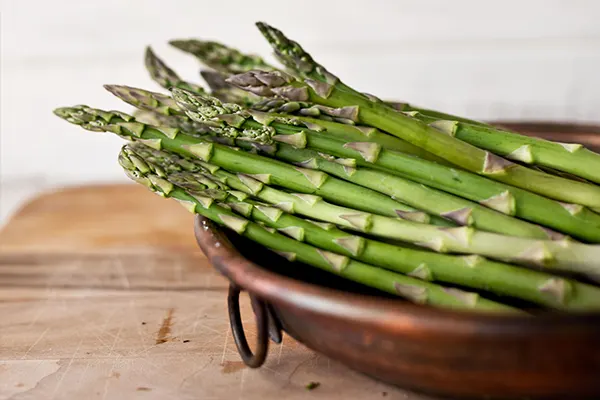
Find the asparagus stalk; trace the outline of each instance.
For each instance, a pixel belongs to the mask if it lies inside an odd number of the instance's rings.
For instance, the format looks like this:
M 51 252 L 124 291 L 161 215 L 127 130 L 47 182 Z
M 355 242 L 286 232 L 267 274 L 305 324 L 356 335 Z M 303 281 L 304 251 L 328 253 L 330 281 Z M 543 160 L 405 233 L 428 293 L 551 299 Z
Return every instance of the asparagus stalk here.
M 229 188 L 224 182 L 236 181 L 238 186 L 244 184 L 234 175 L 211 165 L 214 183 L 231 193 L 226 202 L 232 209 L 248 218 L 322 249 L 347 256 L 357 260 L 428 281 L 444 282 L 489 291 L 501 295 L 515 297 L 545 306 L 564 310 L 585 311 L 600 309 L 600 288 L 541 272 L 492 261 L 476 256 L 452 256 L 397 246 L 350 234 L 330 225 L 300 218 L 252 199 L 247 195 Z M 163 172 L 160 176 L 185 189 L 200 190 L 206 187 L 206 167 L 191 159 L 185 159 L 174 154 L 155 150 L 143 145 L 134 143 L 126 146 L 135 156 L 134 161 L 141 159 L 154 170 Z
M 218 158 L 222 159 L 223 167 L 244 173 L 251 174 L 264 181 L 295 191 L 318 195 L 337 203 L 365 211 L 387 216 L 404 218 L 424 223 L 430 222 L 430 215 L 403 204 L 387 196 L 369 189 L 332 177 L 324 173 L 294 166 L 265 157 L 236 150 L 227 146 L 216 144 L 218 149 Z M 147 131 L 162 134 L 166 138 L 161 142 L 174 140 L 174 146 L 184 146 L 179 150 L 190 152 L 184 149 L 194 144 L 206 143 L 205 139 L 177 132 L 178 128 L 164 127 L 148 128 Z M 133 117 L 128 116 L 129 121 L 117 116 L 116 126 L 129 126 L 133 125 L 145 131 L 145 125 L 138 121 L 134 122 Z M 73 111 L 73 113 L 82 112 L 91 118 L 94 112 L 98 112 L 85 107 Z M 273 147 L 257 145 L 263 150 L 270 152 Z M 253 131 L 257 135 L 263 134 L 261 129 Z M 152 140 L 161 138 L 148 138 Z M 107 126 L 115 126 L 111 123 Z M 236 105 L 227 105 L 232 107 Z
M 382 171 L 357 167 L 354 159 L 337 159 L 331 156 L 302 148 L 307 144 L 306 133 L 295 126 L 290 126 L 295 133 L 291 135 L 276 121 L 278 117 L 274 114 L 270 139 L 283 141 L 278 145 L 274 157 L 308 168 L 316 169 L 385 194 L 404 203 L 441 217 L 448 218 L 460 225 L 469 225 L 484 230 L 516 236 L 545 239 L 552 238 L 545 228 L 525 222 L 472 202 L 441 191 L 435 190 L 414 182 Z M 234 135 L 238 137 L 252 140 L 254 137 L 247 137 L 247 131 L 263 126 L 251 118 L 250 114 L 234 113 L 237 118 L 219 117 L 225 115 L 221 112 L 230 108 L 207 96 L 194 95 L 187 91 L 173 90 L 174 97 L 178 104 L 187 111 L 189 116 L 201 122 L 228 126 L 227 135 Z M 222 133 L 222 129 L 215 129 L 216 134 Z M 278 143 L 273 140 L 268 140 L 269 143 Z M 276 134 L 284 131 L 284 135 Z
M 158 128 L 141 124 L 128 114 L 92 109 L 86 106 L 78 106 L 55 109 L 56 115 L 85 129 L 96 131 L 112 132 L 128 140 L 138 141 L 157 149 L 164 149 L 189 157 L 193 157 L 242 174 L 246 189 L 263 200 L 285 210 L 375 236 L 410 242 L 440 252 L 475 254 L 548 268 L 583 274 L 593 279 L 600 277 L 600 246 L 585 245 L 568 240 L 550 241 L 505 236 L 476 230 L 470 227 L 439 227 L 396 218 L 392 218 L 328 203 L 314 194 L 331 179 L 318 171 L 297 169 L 298 174 L 285 171 L 276 182 L 289 181 L 288 189 L 299 188 L 302 193 L 293 194 L 274 189 L 264 184 L 273 181 L 273 176 L 284 169 L 278 167 L 285 164 L 256 155 L 247 153 L 168 129 L 166 134 Z M 253 165 L 261 171 L 269 170 L 274 173 L 258 173 L 251 177 L 247 175 L 248 171 L 247 165 Z
M 228 74 L 235 74 L 252 70 L 263 70 L 267 71 L 276 70 L 276 68 L 270 65 L 257 55 L 245 54 L 236 49 L 231 48 L 220 43 L 212 41 L 203 41 L 195 39 L 181 39 L 169 41 L 169 44 L 176 48 L 194 56 L 201 62 L 212 69 Z
M 399 296 L 416 303 L 461 310 L 472 310 L 484 312 L 513 313 L 521 313 L 518 309 L 485 299 L 474 293 L 466 292 L 452 288 L 447 288 L 415 278 L 399 274 L 356 261 L 346 256 L 317 248 L 269 230 L 232 212 L 226 205 L 222 205 L 212 197 L 201 192 L 188 193 L 180 187 L 174 185 L 142 166 L 142 170 L 136 167 L 140 162 L 125 149 L 120 155 L 120 163 L 129 177 L 136 182 L 142 184 L 161 196 L 177 200 L 190 212 L 200 214 L 223 226 L 232 230 L 282 255 L 292 261 L 299 261 L 356 282 Z
M 345 143 L 331 138 L 329 132 L 324 134 L 307 128 L 315 125 L 303 123 L 298 124 L 298 120 L 284 118 L 280 115 L 241 110 L 230 114 L 231 105 L 222 105 L 212 108 L 207 106 L 207 96 L 196 96 L 188 92 L 174 89 L 173 94 L 178 104 L 185 108 L 188 115 L 192 118 L 202 122 L 228 126 L 227 134 L 231 136 L 242 136 L 248 138 L 248 133 L 259 127 L 263 127 L 263 135 L 250 137 L 254 141 L 261 140 L 267 143 L 278 141 L 294 145 L 298 147 L 306 146 L 324 153 L 344 158 L 355 159 L 358 166 L 372 166 L 386 169 L 414 181 L 478 202 L 487 207 L 508 215 L 515 215 L 521 218 L 547 226 L 588 241 L 600 241 L 600 219 L 598 215 L 581 206 L 562 203 L 464 171 L 451 168 L 400 153 L 387 150 L 377 143 L 363 142 L 355 142 Z M 356 168 L 351 170 L 345 169 L 342 175 L 344 179 L 350 179 L 355 176 Z M 273 129 L 264 131 L 265 126 Z M 412 196 L 409 192 L 404 196 Z
M 145 54 L 145 65 L 152 79 L 162 87 L 168 89 L 175 87 L 187 90 L 196 93 L 203 93 L 205 92 L 203 88 L 190 82 L 187 82 L 182 79 L 169 67 L 152 51 L 151 47 L 147 47 Z
M 280 114 L 293 114 L 295 119 L 302 122 L 306 127 L 321 132 L 325 132 L 334 137 L 341 140 L 353 142 L 367 141 L 377 143 L 388 149 L 402 152 L 445 165 L 451 165 L 447 161 L 405 141 L 374 128 L 365 126 L 354 126 L 345 122 L 352 120 L 347 118 L 349 111 L 351 114 L 354 108 L 333 108 L 302 102 L 291 102 L 280 99 L 266 99 L 253 105 L 251 109 L 264 112 Z
M 491 127 L 482 126 L 444 119 L 438 119 L 416 112 L 410 112 L 409 115 L 443 132 L 480 148 L 488 150 L 512 160 L 518 161 L 523 163 L 540 165 L 564 171 L 600 184 L 600 154 L 590 151 L 579 144 L 554 142 L 522 135 L 512 132 Z
M 220 72 L 209 70 L 201 70 L 201 75 L 211 90 L 212 95 L 222 101 L 230 103 L 234 103 L 246 106 L 251 106 L 260 101 L 261 98 L 246 91 L 240 89 L 231 85 L 225 81 L 227 76 Z
M 298 43 L 288 38 L 279 30 L 263 22 L 257 22 L 256 25 L 265 38 L 273 48 L 275 55 L 279 61 L 301 78 L 314 80 L 332 85 L 338 89 L 360 95 L 364 98 L 373 101 L 382 102 L 379 99 L 372 95 L 364 93 L 359 93 L 344 83 L 336 76 L 329 71 L 322 65 L 315 61 L 310 54 L 305 51 Z M 476 124 L 486 125 L 480 122 L 443 113 L 438 111 L 423 109 L 407 103 L 395 102 L 385 102 L 392 108 L 399 111 L 418 111 L 429 116 L 456 120 Z
M 280 96 L 292 101 L 308 101 L 332 107 L 355 106 L 356 121 L 381 129 L 439 156 L 460 167 L 483 176 L 561 201 L 596 207 L 600 207 L 600 187 L 566 179 L 530 169 L 514 163 L 448 135 L 422 122 L 405 115 L 380 102 L 374 102 L 358 94 L 341 90 L 330 84 L 307 79 L 305 82 L 297 81 L 290 76 L 278 71 L 270 72 L 252 71 L 247 73 L 231 76 L 227 81 L 241 88 L 262 96 Z

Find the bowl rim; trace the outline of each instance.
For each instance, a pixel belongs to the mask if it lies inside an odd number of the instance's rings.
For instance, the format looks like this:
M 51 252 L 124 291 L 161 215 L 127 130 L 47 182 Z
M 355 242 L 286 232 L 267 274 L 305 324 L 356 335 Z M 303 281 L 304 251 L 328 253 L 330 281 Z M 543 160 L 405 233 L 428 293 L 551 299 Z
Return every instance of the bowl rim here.
M 533 334 L 541 335 L 580 331 L 600 333 L 600 313 L 572 313 L 542 312 L 533 318 L 526 316 L 463 312 L 455 310 L 444 309 L 347 292 L 298 280 L 270 271 L 247 259 L 235 248 L 226 235 L 225 230 L 201 215 L 196 215 L 194 225 L 195 236 L 200 247 L 213 266 L 233 283 L 264 301 L 291 306 L 301 311 L 333 319 L 351 320 L 359 324 L 366 324 L 375 329 L 380 328 L 390 332 L 404 333 L 411 331 L 421 334 L 436 334 L 443 330 L 453 335 L 461 335 L 472 334 L 476 325 L 478 336 L 496 337 L 500 334 L 505 335 L 529 337 Z

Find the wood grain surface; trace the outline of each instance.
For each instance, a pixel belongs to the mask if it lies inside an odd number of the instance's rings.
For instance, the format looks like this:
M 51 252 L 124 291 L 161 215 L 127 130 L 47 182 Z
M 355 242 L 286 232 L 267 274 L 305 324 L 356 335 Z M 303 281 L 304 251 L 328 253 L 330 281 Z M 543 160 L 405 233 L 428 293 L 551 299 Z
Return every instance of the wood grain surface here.
M 173 201 L 162 199 L 143 188 L 132 185 L 113 185 L 72 188 L 42 195 L 26 204 L 0 233 L 0 399 L 187 399 L 389 399 L 422 400 L 431 398 L 406 392 L 374 381 L 305 348 L 286 335 L 282 345 L 271 345 L 267 362 L 259 370 L 250 370 L 241 363 L 230 333 L 226 310 L 227 281 L 213 270 L 196 246 L 192 231 L 193 217 Z M 253 341 L 253 317 L 247 299 L 243 296 L 242 312 L 249 339 Z M 319 384 L 311 390 L 306 388 L 312 381 Z

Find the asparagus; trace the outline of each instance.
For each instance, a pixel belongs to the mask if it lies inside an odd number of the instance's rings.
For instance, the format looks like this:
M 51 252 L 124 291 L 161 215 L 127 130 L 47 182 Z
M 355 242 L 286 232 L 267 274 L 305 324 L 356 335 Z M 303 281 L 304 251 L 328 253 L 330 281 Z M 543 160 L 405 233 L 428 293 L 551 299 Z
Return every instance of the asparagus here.
M 263 70 L 270 71 L 279 70 L 275 66 L 268 64 L 261 58 L 255 55 L 243 53 L 238 50 L 217 42 L 190 39 L 186 40 L 174 40 L 169 43 L 177 48 L 195 56 L 200 61 L 206 65 L 220 72 L 219 74 L 209 71 L 202 71 L 202 75 L 209 84 L 219 82 L 222 77 L 252 70 Z M 388 104 L 399 111 L 418 111 L 432 117 L 456 120 L 478 124 L 484 124 L 480 122 L 451 115 L 432 110 L 423 109 L 407 103 L 389 101 Z M 263 23 L 258 23 L 259 28 L 268 40 L 282 41 L 287 39 L 277 30 Z M 297 69 L 297 63 L 286 63 L 284 58 L 280 58 L 286 66 L 291 68 L 301 76 L 306 77 L 302 70 Z M 229 88 L 220 85 L 219 94 L 224 98 L 233 94 Z M 285 44 L 291 44 L 303 51 L 297 43 L 289 41 Z M 319 80 L 320 75 L 316 74 L 313 78 Z M 234 99 L 229 96 L 229 100 Z
M 301 130 L 297 133 L 279 136 L 275 134 L 281 132 L 290 133 L 276 121 L 272 123 L 271 137 L 284 142 L 277 145 L 277 150 L 274 154 L 276 158 L 295 163 L 302 167 L 320 170 L 329 174 L 388 195 L 404 203 L 442 217 L 450 219 L 459 224 L 472 226 L 485 230 L 509 235 L 545 239 L 551 238 L 547 229 L 515 219 L 499 212 L 441 191 L 435 190 L 414 182 L 382 171 L 365 168 L 355 168 L 356 164 L 354 159 L 340 159 L 314 151 L 300 148 L 306 145 L 306 133 Z M 248 131 L 263 126 L 251 119 L 250 114 L 236 113 L 233 119 L 228 118 L 218 119 L 227 110 L 231 110 L 231 106 L 225 106 L 209 96 L 194 95 L 187 91 L 173 90 L 174 97 L 180 107 L 186 110 L 189 116 L 201 122 L 219 125 L 228 125 L 227 135 L 235 135 L 245 139 Z M 223 131 L 217 128 L 214 132 L 218 134 Z M 278 143 L 270 139 L 268 143 Z M 291 126 L 295 133 L 296 126 Z M 286 141 L 293 145 L 285 145 Z
M 172 184 L 150 170 L 147 165 L 141 164 L 141 170 L 135 166 L 140 165 L 139 159 L 125 149 L 120 154 L 119 160 L 128 177 L 164 197 L 175 199 L 191 212 L 200 214 L 223 226 L 260 244 L 292 261 L 299 261 L 345 278 L 404 298 L 415 303 L 460 310 L 472 310 L 484 312 L 507 313 L 522 313 L 518 309 L 485 299 L 474 293 L 465 292 L 454 288 L 446 288 L 420 279 L 399 274 L 356 261 L 346 256 L 317 248 L 269 230 L 234 213 L 227 207 L 203 192 L 188 193 L 180 187 Z
M 232 105 L 219 105 L 215 107 L 208 107 L 204 96 L 196 96 L 188 92 L 173 89 L 173 93 L 177 103 L 186 108 L 188 116 L 202 122 L 220 125 L 229 124 L 227 134 L 231 136 L 247 136 L 254 129 L 263 127 L 263 135 L 250 137 L 253 141 L 260 140 L 270 144 L 274 140 L 296 145 L 296 147 L 306 146 L 324 153 L 344 158 L 355 159 L 358 166 L 376 166 L 397 173 L 402 177 L 478 202 L 487 207 L 509 215 L 515 215 L 524 219 L 557 229 L 570 235 L 590 241 L 600 241 L 600 219 L 598 215 L 581 206 L 560 203 L 529 192 L 494 181 L 468 172 L 451 168 L 385 149 L 377 143 L 363 142 L 354 142 L 346 143 L 330 138 L 331 132 L 323 134 L 307 128 L 316 126 L 309 124 L 298 124 L 298 120 L 283 117 L 279 115 L 240 110 L 231 113 Z M 356 169 L 345 169 L 341 175 L 345 179 L 350 179 L 355 175 Z M 413 198 L 417 200 L 416 193 L 403 193 Z M 273 129 L 265 130 L 266 125 Z M 404 197 L 404 201 L 412 202 Z M 452 211 L 449 207 L 445 212 Z M 216 103 L 215 99 L 208 100 Z
M 292 190 L 321 196 L 334 202 L 361 210 L 391 217 L 398 217 L 425 223 L 430 222 L 430 215 L 403 204 L 385 195 L 330 176 L 324 173 L 294 166 L 265 157 L 245 152 L 241 152 L 227 146 L 215 144 L 218 149 L 218 158 L 222 158 L 223 166 L 229 168 L 258 177 L 263 180 Z M 179 133 L 177 128 L 165 127 L 160 127 L 145 129 L 145 125 L 129 116 L 125 119 L 120 115 L 116 124 L 110 123 L 106 125 L 117 128 L 121 123 L 126 127 L 132 125 L 139 129 L 165 136 L 161 141 L 173 141 L 174 145 L 186 147 L 199 143 L 206 143 L 205 139 Z M 85 107 L 73 110 L 73 114 L 82 113 L 87 117 L 92 118 L 94 113 L 100 112 Z M 268 146 L 262 146 L 262 150 L 271 151 Z M 256 130 L 254 134 L 260 134 L 260 130 Z M 115 92 L 119 90 L 112 88 Z M 153 140 L 158 138 L 148 138 Z
M 348 112 L 352 112 L 352 108 L 333 108 L 302 102 L 291 102 L 279 99 L 266 99 L 253 105 L 252 110 L 281 114 L 293 114 L 296 120 L 303 122 L 305 126 L 317 131 L 325 132 L 341 140 L 353 142 L 358 141 L 367 141 L 377 143 L 390 150 L 394 150 L 413 155 L 445 165 L 451 165 L 447 161 L 403 140 L 385 133 L 375 128 L 364 126 L 354 126 L 345 122 L 352 120 L 344 117 Z
M 225 81 L 226 77 L 223 73 L 217 71 L 207 70 L 202 70 L 201 75 L 211 90 L 212 95 L 222 101 L 230 103 L 234 103 L 246 106 L 251 106 L 260 101 L 261 98 L 246 91 L 240 89 L 231 85 Z
M 492 153 L 462 141 L 428 125 L 405 115 L 380 101 L 375 101 L 341 83 L 338 79 L 313 61 L 308 57 L 300 57 L 292 52 L 289 56 L 283 50 L 290 50 L 273 39 L 271 43 L 282 60 L 288 60 L 289 64 L 301 62 L 302 66 L 297 68 L 307 71 L 306 76 L 320 75 L 324 80 L 320 81 L 309 78 L 301 82 L 280 71 L 251 71 L 230 77 L 227 81 L 241 88 L 265 97 L 280 96 L 292 101 L 308 101 L 332 107 L 355 106 L 355 121 L 378 128 L 437 155 L 462 168 L 557 200 L 595 207 L 600 207 L 600 187 L 595 186 L 550 175 L 515 164 Z
M 181 39 L 169 41 L 169 44 L 176 48 L 194 56 L 201 62 L 211 68 L 227 74 L 235 74 L 257 69 L 268 71 L 277 69 L 268 64 L 260 56 L 249 54 L 245 54 L 236 49 L 231 48 L 217 42 L 211 41 L 203 41 L 195 39 Z
M 207 186 L 206 175 L 214 179 L 213 184 L 230 194 L 226 199 L 226 204 L 246 217 L 317 247 L 353 258 L 360 261 L 429 281 L 444 282 L 492 292 L 501 295 L 518 298 L 549 307 L 566 310 L 579 310 L 584 311 L 600 309 L 600 289 L 590 285 L 540 272 L 488 260 L 482 257 L 446 255 L 397 246 L 350 234 L 330 225 L 300 218 L 255 200 L 241 192 L 233 190 L 223 182 L 234 181 L 241 187 L 245 186 L 236 176 L 213 165 L 208 167 L 212 172 L 206 170 L 207 166 L 196 161 L 134 143 L 126 146 L 135 156 L 134 161 L 142 160 L 154 170 L 162 172 L 160 177 L 185 189 L 201 190 Z
M 169 67 L 152 51 L 151 47 L 147 47 L 145 54 L 145 65 L 153 80 L 166 89 L 173 87 L 181 88 L 196 93 L 203 93 L 205 92 L 203 88 L 190 82 L 187 82 L 182 79 Z
M 247 190 L 263 200 L 285 210 L 375 236 L 409 242 L 440 252 L 475 254 L 546 268 L 582 274 L 594 279 L 600 277 L 600 246 L 585 245 L 568 240 L 550 241 L 505 236 L 476 230 L 470 227 L 439 227 L 357 210 L 325 202 L 322 198 L 314 194 L 330 180 L 325 173 L 298 168 L 294 172 L 283 169 L 287 164 L 256 155 L 243 152 L 170 129 L 166 129 L 166 133 L 155 127 L 142 124 L 129 115 L 119 112 L 98 110 L 83 106 L 56 108 L 55 114 L 69 122 L 92 131 L 112 132 L 130 141 L 138 141 L 157 149 L 163 149 L 189 157 L 195 157 L 223 168 L 241 173 Z M 276 183 L 288 181 L 286 187 L 292 190 L 298 188 L 301 193 L 289 193 L 271 188 L 265 183 L 273 183 L 276 172 L 279 176 Z M 270 173 L 255 173 L 256 169 Z M 252 178 L 248 173 L 254 174 Z
M 554 142 L 522 135 L 512 132 L 491 127 L 481 126 L 450 120 L 438 119 L 416 112 L 410 112 L 409 115 L 454 137 L 483 149 L 486 149 L 510 159 L 524 163 L 540 165 L 564 171 L 600 184 L 600 154 L 590 151 L 579 144 Z
M 382 102 L 373 95 L 363 93 L 359 93 L 344 83 L 336 76 L 329 71 L 322 65 L 315 61 L 310 54 L 305 51 L 298 43 L 288 38 L 279 30 L 263 22 L 257 22 L 256 25 L 265 38 L 273 48 L 275 55 L 279 61 L 301 78 L 314 80 L 330 84 L 343 91 L 347 91 L 355 94 L 359 94 L 366 99 L 379 102 Z M 417 111 L 430 116 L 461 121 L 476 124 L 485 124 L 480 122 L 443 113 L 438 111 L 423 109 L 407 103 L 395 102 L 384 102 L 392 108 L 399 111 Z M 256 68 L 258 71 L 262 68 Z

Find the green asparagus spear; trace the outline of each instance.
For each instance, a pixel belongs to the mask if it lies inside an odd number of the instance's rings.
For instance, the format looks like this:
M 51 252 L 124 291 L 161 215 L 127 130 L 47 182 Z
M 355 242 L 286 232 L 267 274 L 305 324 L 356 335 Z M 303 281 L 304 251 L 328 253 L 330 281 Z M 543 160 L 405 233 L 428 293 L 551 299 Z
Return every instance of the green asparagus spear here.
M 217 42 L 211 41 L 203 41 L 195 39 L 180 39 L 170 41 L 169 44 L 176 48 L 194 56 L 201 62 L 207 66 L 218 71 L 228 74 L 235 74 L 257 69 L 266 71 L 275 70 L 276 68 L 268 64 L 260 56 L 249 54 L 245 54 L 236 49 L 231 48 Z
M 569 240 L 551 241 L 513 237 L 478 231 L 470 227 L 439 227 L 396 218 L 392 218 L 327 203 L 320 197 L 310 193 L 317 193 L 331 178 L 322 172 L 299 168 L 293 172 L 284 168 L 287 164 L 257 155 L 248 153 L 197 138 L 175 130 L 145 125 L 124 113 L 92 109 L 86 106 L 78 106 L 55 109 L 55 114 L 69 122 L 93 131 L 112 132 L 130 141 L 138 141 L 157 149 L 164 149 L 189 157 L 195 157 L 223 168 L 243 174 L 247 189 L 263 200 L 286 210 L 376 236 L 410 242 L 440 252 L 449 252 L 484 255 L 494 258 L 583 274 L 593 279 L 600 279 L 600 246 L 587 245 L 573 242 Z M 303 192 L 294 194 L 274 189 L 266 185 L 274 181 L 277 174 L 276 183 L 288 181 L 286 188 Z M 353 196 L 348 190 L 343 189 L 338 194 Z M 355 193 L 356 185 L 352 185 L 351 191 Z
M 418 112 L 410 112 L 409 115 L 443 132 L 480 148 L 492 151 L 509 159 L 525 163 L 545 166 L 567 172 L 600 184 L 600 154 L 590 151 L 579 144 L 571 143 L 559 143 L 531 137 L 508 131 L 484 126 L 470 124 L 457 121 L 432 118 Z
M 344 121 L 352 121 L 344 116 L 353 111 L 353 107 L 345 108 L 334 108 L 302 102 L 291 102 L 280 99 L 266 99 L 251 106 L 252 110 L 281 114 L 293 114 L 295 119 L 303 122 L 306 127 L 321 132 L 326 132 L 338 139 L 351 142 L 367 141 L 377 143 L 388 149 L 402 152 L 445 165 L 451 165 L 447 161 L 403 140 L 380 131 L 375 128 L 364 126 L 354 126 Z
M 145 65 L 153 80 L 164 88 L 168 89 L 172 87 L 177 87 L 196 93 L 203 93 L 205 92 L 203 88 L 192 83 L 184 81 L 155 54 L 150 47 L 147 46 L 145 56 Z
M 315 61 L 310 54 L 305 51 L 298 43 L 288 38 L 279 30 L 263 22 L 257 22 L 256 25 L 273 49 L 275 54 L 279 61 L 301 78 L 314 80 L 330 84 L 343 91 L 359 94 L 366 99 L 382 102 L 372 95 L 364 93 L 359 93 L 344 83 L 336 76 L 330 72 L 322 65 Z M 407 103 L 393 102 L 387 101 L 386 104 L 392 108 L 399 111 L 418 111 L 424 114 L 445 119 L 451 119 L 469 123 L 486 125 L 481 122 L 449 115 L 438 111 L 423 109 Z M 259 70 L 262 68 L 255 68 Z
M 202 192 L 188 193 L 180 187 L 174 185 L 142 166 L 142 170 L 136 167 L 136 160 L 125 150 L 120 153 L 120 163 L 132 180 L 145 186 L 159 195 L 177 200 L 190 212 L 200 214 L 278 253 L 292 261 L 299 261 L 356 282 L 399 296 L 416 303 L 461 310 L 472 310 L 484 312 L 511 313 L 520 313 L 518 309 L 485 299 L 474 293 L 466 292 L 452 288 L 447 288 L 415 278 L 388 271 L 353 260 L 346 256 L 317 248 L 269 230 L 236 214 L 210 196 Z
M 355 121 L 378 128 L 437 155 L 462 168 L 557 200 L 594 207 L 600 207 L 600 187 L 595 186 L 550 175 L 515 164 L 492 153 L 455 138 L 397 111 L 380 101 L 375 101 L 341 83 L 337 78 L 326 71 L 317 69 L 311 63 L 311 74 L 317 73 L 325 78 L 325 82 L 309 79 L 301 82 L 280 71 L 265 72 L 261 71 L 252 71 L 230 77 L 228 82 L 258 95 L 267 97 L 280 96 L 292 101 L 307 101 L 332 107 L 355 106 Z M 297 59 L 290 56 L 293 63 Z M 305 64 L 310 64 L 310 59 Z
M 225 80 L 227 76 L 220 72 L 209 70 L 202 70 L 201 75 L 211 90 L 211 95 L 222 101 L 230 103 L 235 103 L 244 106 L 251 106 L 260 101 L 262 98 L 240 89 L 226 82 Z
M 320 125 L 306 124 L 284 116 L 253 111 L 248 112 L 240 108 L 232 113 L 234 106 L 220 104 L 214 99 L 180 90 L 174 89 L 173 94 L 178 104 L 185 109 L 190 117 L 202 122 L 220 125 L 229 125 L 227 130 L 219 133 L 235 137 L 245 137 L 254 141 L 260 140 L 267 144 L 278 141 L 301 147 L 306 146 L 324 153 L 344 158 L 355 159 L 359 166 L 377 166 L 397 173 L 401 176 L 480 203 L 485 206 L 508 215 L 515 215 L 527 220 L 541 224 L 589 241 L 600 242 L 600 217 L 581 206 L 565 204 L 464 171 L 451 168 L 388 150 L 376 143 L 366 142 L 342 142 L 334 139 L 330 136 L 334 131 L 322 133 L 306 128 Z M 403 201 L 411 203 L 416 200 L 420 201 L 416 192 L 403 192 Z M 345 169 L 339 172 L 344 179 L 352 179 L 355 175 L 356 169 Z M 252 135 L 253 129 L 261 128 L 262 136 Z M 368 184 L 377 186 L 377 181 Z M 212 102 L 218 106 L 208 106 Z M 505 225 L 497 229 L 506 229 Z M 450 206 L 445 212 L 451 211 Z
M 186 159 L 171 153 L 155 150 L 143 145 L 134 143 L 127 146 L 135 156 L 134 161 L 140 158 L 155 170 L 167 172 L 159 176 L 185 189 L 202 190 L 206 185 L 206 174 L 213 177 L 215 185 L 220 185 L 220 189 L 234 194 L 227 197 L 227 203 L 232 209 L 246 217 L 317 247 L 353 258 L 360 261 L 429 281 L 445 282 L 493 292 L 497 294 L 518 298 L 549 307 L 572 311 L 600 310 L 600 288 L 540 272 L 492 261 L 476 256 L 453 256 L 391 245 L 345 232 L 329 224 L 303 219 L 251 199 L 248 195 L 233 190 L 223 182 L 236 181 L 239 186 L 244 184 L 234 175 L 211 165 L 212 174 L 205 166 L 192 159 Z

